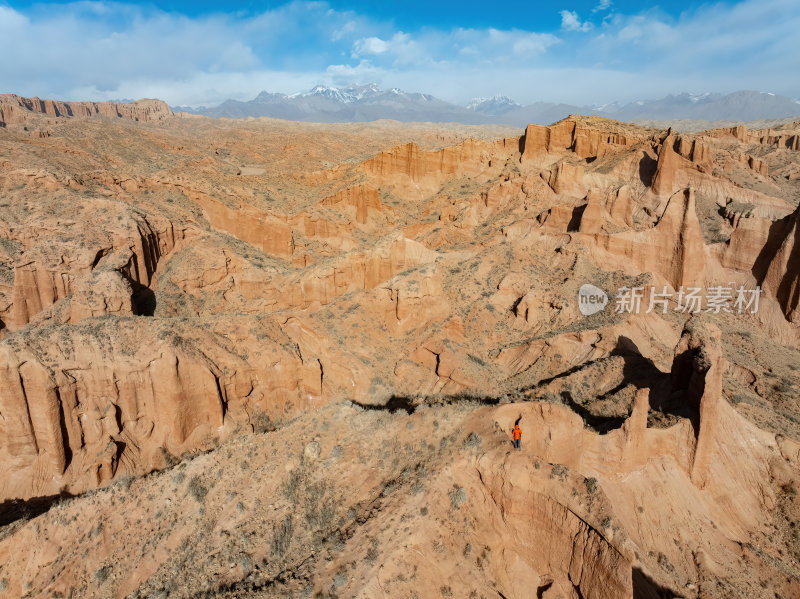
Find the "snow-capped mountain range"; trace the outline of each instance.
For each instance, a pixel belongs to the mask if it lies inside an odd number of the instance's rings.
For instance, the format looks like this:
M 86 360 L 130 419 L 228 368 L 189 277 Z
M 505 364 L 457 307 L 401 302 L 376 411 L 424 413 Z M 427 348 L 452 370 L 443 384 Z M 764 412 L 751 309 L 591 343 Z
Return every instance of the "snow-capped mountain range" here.
M 470 110 L 491 116 L 498 116 L 506 113 L 513 109 L 522 108 L 522 105 L 518 103 L 506 96 L 499 95 L 489 98 L 475 98 L 468 103 L 466 108 Z
M 322 85 L 318 85 L 306 92 L 299 92 L 285 97 L 291 99 L 309 97 L 316 97 L 325 98 L 337 102 L 345 104 L 353 103 L 367 100 L 383 96 L 395 96 L 408 95 L 397 88 L 393 88 L 389 90 L 381 90 L 375 82 L 363 85 L 356 85 L 354 84 L 344 88 L 338 88 Z M 433 96 L 422 94 L 410 94 L 423 100 L 434 100 Z
M 570 114 L 598 115 L 625 121 L 678 119 L 744 121 L 800 116 L 800 101 L 765 92 L 739 91 L 726 95 L 715 93 L 669 95 L 660 99 L 587 106 L 538 102 L 524 106 L 508 97 L 500 95 L 489 98 L 475 98 L 464 107 L 437 98 L 429 94 L 408 92 L 395 88 L 384 90 L 374 83 L 363 85 L 349 85 L 341 88 L 319 85 L 307 91 L 289 95 L 264 91 L 251 101 L 227 100 L 218 106 L 207 108 L 174 107 L 174 110 L 215 117 L 268 117 L 292 120 L 328 122 L 355 122 L 389 119 L 402 121 L 457 122 L 468 124 L 503 124 L 523 126 L 529 123 L 550 124 Z

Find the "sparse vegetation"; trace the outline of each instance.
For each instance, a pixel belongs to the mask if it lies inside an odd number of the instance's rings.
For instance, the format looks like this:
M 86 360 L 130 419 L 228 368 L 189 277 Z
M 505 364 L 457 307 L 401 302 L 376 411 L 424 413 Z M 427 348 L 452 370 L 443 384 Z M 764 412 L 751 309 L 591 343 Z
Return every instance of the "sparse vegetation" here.
M 553 464 L 551 469 L 550 478 L 557 478 L 562 481 L 566 480 L 566 478 L 569 472 L 568 468 L 560 464 Z
M 450 501 L 451 507 L 454 509 L 460 509 L 460 506 L 467 502 L 467 496 L 465 490 L 460 486 L 454 485 L 448 494 Z
M 193 476 L 188 482 L 187 489 L 189 493 L 197 502 L 202 503 L 204 502 L 208 491 L 207 487 L 206 487 L 198 476 Z
M 99 584 L 103 584 L 108 580 L 112 573 L 112 569 L 110 565 L 106 565 L 98 569 L 95 573 L 95 577 Z
M 476 448 L 482 446 L 482 439 L 478 434 L 474 432 L 470 432 L 464 440 L 464 447 Z
M 251 423 L 254 433 L 265 433 L 273 431 L 277 428 L 276 427 L 269 415 L 260 410 L 255 412 L 251 419 Z
M 274 531 L 271 546 L 271 552 L 273 556 L 282 557 L 288 550 L 292 539 L 293 529 L 293 523 L 291 515 L 287 515 L 279 524 Z

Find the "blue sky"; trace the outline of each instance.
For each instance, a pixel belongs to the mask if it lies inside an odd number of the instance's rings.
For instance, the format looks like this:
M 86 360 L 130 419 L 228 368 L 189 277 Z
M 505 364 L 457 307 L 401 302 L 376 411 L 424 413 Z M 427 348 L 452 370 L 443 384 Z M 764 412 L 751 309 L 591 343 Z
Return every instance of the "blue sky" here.
M 371 2 L 249 2 L 236 4 L 175 0 L 159 3 L 101 2 L 0 2 L 0 91 L 67 99 L 163 98 L 172 104 L 211 105 L 228 98 L 250 99 L 262 90 L 294 93 L 319 83 L 333 85 L 374 82 L 384 87 L 427 92 L 452 102 L 465 103 L 472 97 L 505 94 L 521 102 L 550 101 L 590 104 L 660 97 L 669 93 L 754 89 L 800 98 L 800 2 L 796 0 L 751 0 L 712 2 L 669 2 L 656 5 L 624 0 L 604 0 L 443 2 L 418 0 Z

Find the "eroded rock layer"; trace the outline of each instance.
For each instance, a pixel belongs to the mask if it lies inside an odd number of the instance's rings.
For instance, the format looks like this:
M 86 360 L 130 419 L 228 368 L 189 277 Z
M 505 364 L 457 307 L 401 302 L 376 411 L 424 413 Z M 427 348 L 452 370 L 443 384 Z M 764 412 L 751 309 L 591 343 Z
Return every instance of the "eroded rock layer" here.
M 798 595 L 800 544 L 797 539 L 800 386 L 799 249 L 800 157 L 796 124 L 758 132 L 739 128 L 688 135 L 580 116 L 517 133 L 504 129 L 377 124 L 354 127 L 176 117 L 152 101 L 123 105 L 64 104 L 8 96 L 0 106 L 0 393 L 0 497 L 6 529 L 0 537 L 0 586 L 13 596 L 297 596 L 705 597 Z M 524 429 L 522 450 L 512 451 L 507 434 L 516 422 Z M 26 523 L 18 510 L 35 515 L 65 496 L 77 496 Z

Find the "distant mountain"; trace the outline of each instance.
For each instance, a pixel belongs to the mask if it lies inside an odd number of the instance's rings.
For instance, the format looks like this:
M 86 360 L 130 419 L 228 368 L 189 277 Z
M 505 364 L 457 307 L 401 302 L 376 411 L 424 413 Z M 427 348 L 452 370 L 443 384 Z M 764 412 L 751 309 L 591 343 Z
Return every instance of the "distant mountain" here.
M 467 109 L 489 116 L 499 116 L 517 108 L 521 108 L 521 105 L 506 96 L 499 95 L 491 98 L 475 98 L 466 105 Z
M 600 106 L 585 106 L 539 102 L 524 106 L 505 96 L 473 99 L 467 106 L 459 106 L 423 93 L 410 93 L 397 89 L 383 90 L 374 83 L 340 88 L 319 85 L 308 91 L 289 95 L 264 91 L 251 101 L 227 100 L 218 106 L 208 108 L 173 107 L 176 112 L 182 111 L 214 117 L 244 118 L 249 117 L 267 117 L 291 120 L 327 122 L 358 122 L 386 119 L 403 121 L 458 122 L 469 124 L 503 124 L 523 126 L 529 123 L 550 124 L 572 114 L 596 115 L 624 121 L 665 121 L 677 119 L 743 121 L 800 116 L 800 101 L 768 93 L 752 91 L 739 91 L 726 95 L 709 93 L 697 95 L 685 93 L 654 100 L 642 100 L 626 103 L 613 103 Z
M 596 115 L 622 121 L 639 121 L 650 120 L 665 121 L 681 119 L 716 121 L 750 121 L 762 119 L 773 119 L 796 116 L 800 117 L 800 101 L 772 94 L 753 91 L 739 91 L 726 95 L 709 93 L 697 95 L 685 93 L 654 100 L 640 100 L 628 103 L 615 103 L 598 106 L 583 106 L 545 103 L 541 102 L 517 108 L 504 113 L 499 119 L 504 123 L 521 126 L 528 123 L 549 124 L 571 114 Z
M 332 122 L 359 122 L 383 119 L 391 119 L 403 121 L 460 122 L 468 124 L 479 124 L 487 122 L 486 117 L 469 109 L 455 105 L 423 93 L 409 93 L 398 89 L 382 90 L 375 84 L 353 85 L 343 88 L 317 86 L 307 92 L 289 95 L 263 92 L 251 101 L 243 102 L 230 99 L 215 107 L 194 109 L 178 108 L 185 111 L 207 116 L 236 118 L 251 117 L 266 117 L 305 121 Z
M 599 114 L 609 115 L 620 120 L 655 119 L 660 120 L 683 119 L 712 120 L 736 120 L 747 121 L 761 119 L 772 119 L 800 115 L 800 101 L 769 93 L 753 91 L 738 91 L 727 95 L 709 93 L 696 95 L 686 93 L 668 96 L 659 100 L 639 101 L 623 105 L 608 105 L 602 108 Z

